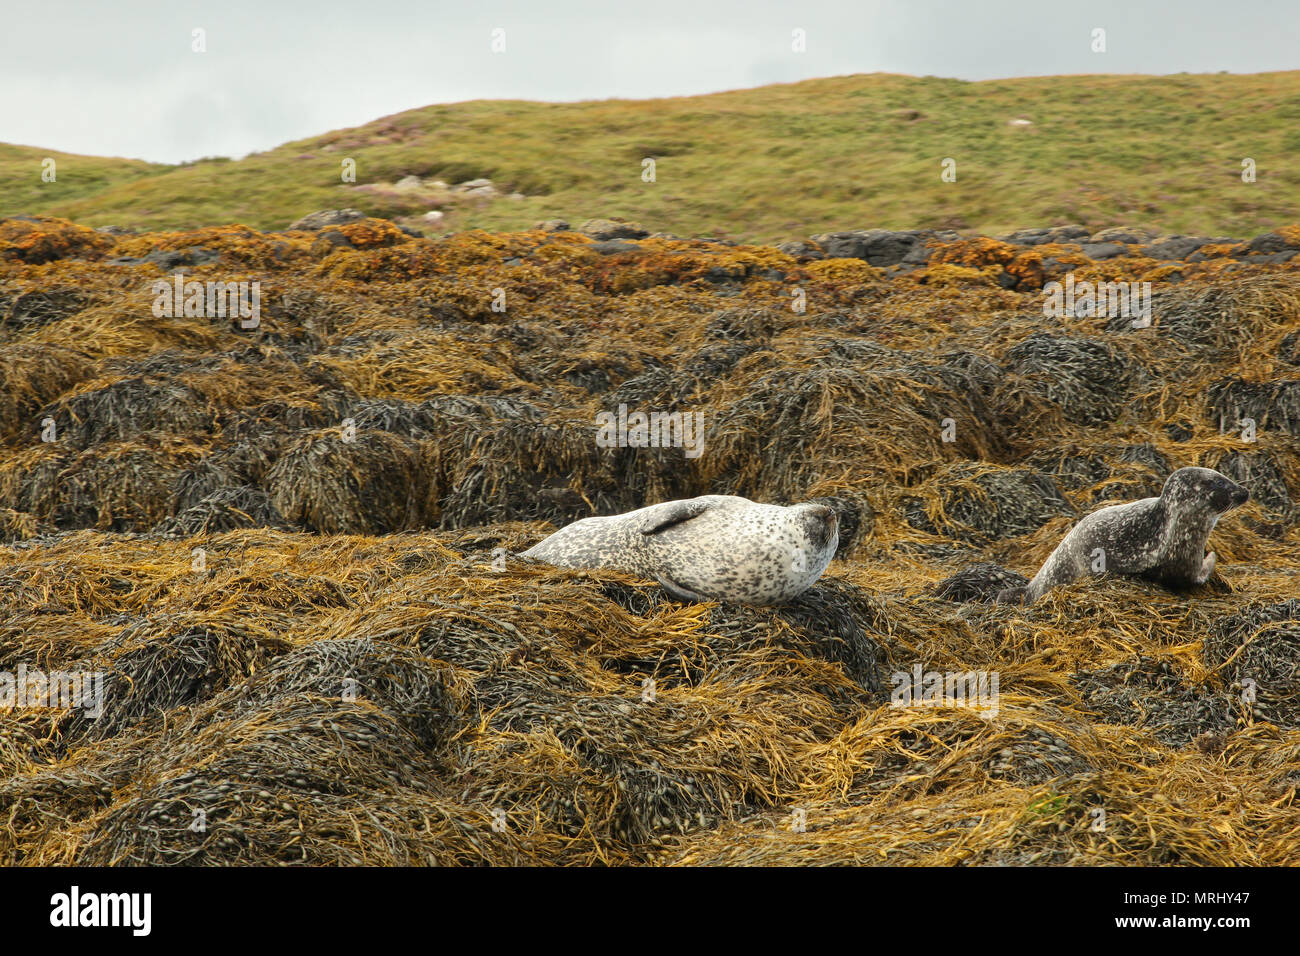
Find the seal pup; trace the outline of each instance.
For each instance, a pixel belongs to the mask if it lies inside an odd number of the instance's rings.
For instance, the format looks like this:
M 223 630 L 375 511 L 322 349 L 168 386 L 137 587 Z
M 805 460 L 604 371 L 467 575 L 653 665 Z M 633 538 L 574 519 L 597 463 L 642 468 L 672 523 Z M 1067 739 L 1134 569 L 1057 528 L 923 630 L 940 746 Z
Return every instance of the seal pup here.
M 585 518 L 566 526 L 523 553 L 526 557 L 569 568 L 609 568 L 655 579 L 673 598 L 696 601 L 720 600 L 759 605 L 784 603 L 811 587 L 826 569 L 838 546 L 838 521 L 836 511 L 824 505 L 805 503 L 788 506 L 760 504 L 738 496 L 709 495 L 657 504 L 615 516 Z
M 1186 467 L 1173 472 L 1164 483 L 1160 496 L 1102 508 L 1079 521 L 1058 545 L 1026 587 L 1006 589 L 997 595 L 998 604 L 1022 599 L 1031 604 L 1051 588 L 1071 582 L 1087 574 L 1109 572 L 1139 576 L 1177 589 L 1203 584 L 1215 569 L 1215 552 L 1205 553 L 1206 541 L 1221 515 L 1249 500 L 1248 490 L 1219 472 L 1201 467 Z

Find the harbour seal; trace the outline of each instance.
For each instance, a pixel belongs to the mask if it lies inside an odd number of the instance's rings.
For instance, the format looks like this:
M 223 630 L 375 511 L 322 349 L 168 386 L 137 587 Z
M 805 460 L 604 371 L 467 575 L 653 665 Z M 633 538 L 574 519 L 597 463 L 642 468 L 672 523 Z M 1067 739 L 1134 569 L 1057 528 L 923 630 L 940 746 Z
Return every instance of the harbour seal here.
M 722 600 L 759 605 L 778 604 L 789 600 L 811 587 L 827 567 L 838 546 L 837 512 L 824 505 L 806 503 L 786 506 L 760 504 L 738 496 L 708 495 L 661 503 L 616 516 L 586 518 L 566 526 L 523 553 L 524 557 L 534 558 L 560 567 L 616 569 L 657 580 L 675 599 L 697 601 Z
M 1158 496 L 1103 508 L 1081 519 L 1060 543 L 1026 587 L 1003 590 L 997 597 L 999 604 L 1020 599 L 1031 604 L 1052 587 L 1067 584 L 1087 574 L 1109 572 L 1139 576 L 1177 589 L 1205 583 L 1215 568 L 1216 554 L 1205 554 L 1206 541 L 1220 516 L 1250 499 L 1246 489 L 1219 472 L 1201 467 L 1186 467 L 1171 473 Z

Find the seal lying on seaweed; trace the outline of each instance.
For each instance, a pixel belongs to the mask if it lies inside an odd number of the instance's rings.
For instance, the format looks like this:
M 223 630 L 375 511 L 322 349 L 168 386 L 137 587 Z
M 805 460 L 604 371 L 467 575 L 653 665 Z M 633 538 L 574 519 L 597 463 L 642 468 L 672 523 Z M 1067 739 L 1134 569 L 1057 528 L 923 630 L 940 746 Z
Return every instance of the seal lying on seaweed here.
M 808 503 L 785 506 L 759 504 L 739 496 L 709 495 L 648 506 L 622 515 L 581 519 L 551 535 L 522 555 L 561 567 L 614 569 L 653 578 L 678 600 L 721 600 L 760 605 L 784 603 L 811 587 L 826 569 L 838 546 L 837 512 L 827 506 Z

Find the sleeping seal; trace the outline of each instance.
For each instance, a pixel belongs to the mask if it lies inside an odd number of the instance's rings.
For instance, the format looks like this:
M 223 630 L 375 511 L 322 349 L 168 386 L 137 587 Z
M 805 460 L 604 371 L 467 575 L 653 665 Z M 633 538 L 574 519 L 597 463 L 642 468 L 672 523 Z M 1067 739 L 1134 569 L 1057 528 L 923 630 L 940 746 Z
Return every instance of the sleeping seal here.
M 759 605 L 783 603 L 811 587 L 826 569 L 838 545 L 837 514 L 830 507 L 808 503 L 786 506 L 759 504 L 739 496 L 709 495 L 648 506 L 622 515 L 582 519 L 559 530 L 522 554 L 561 567 L 615 569 L 655 579 L 677 600 L 720 600 Z
M 1220 515 L 1247 502 L 1249 491 L 1219 472 L 1201 467 L 1185 467 L 1170 474 L 1159 496 L 1103 508 L 1086 516 L 1067 534 L 1026 587 L 1004 590 L 996 598 L 1001 603 L 1022 598 L 1030 604 L 1051 588 L 1071 582 L 1087 574 L 1109 572 L 1139 576 L 1177 589 L 1205 583 L 1215 568 L 1215 553 L 1205 554 L 1205 544 Z

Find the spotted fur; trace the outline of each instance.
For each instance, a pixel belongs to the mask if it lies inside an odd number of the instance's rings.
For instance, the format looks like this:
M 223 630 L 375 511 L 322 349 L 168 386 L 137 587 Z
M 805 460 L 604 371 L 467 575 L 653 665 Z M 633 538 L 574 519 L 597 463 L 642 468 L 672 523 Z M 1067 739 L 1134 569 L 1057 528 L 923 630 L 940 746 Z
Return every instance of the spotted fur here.
M 805 503 L 787 507 L 759 504 L 738 496 L 711 495 L 654 505 L 617 516 L 584 518 L 559 530 L 523 554 L 560 567 L 616 569 L 657 580 L 672 596 L 685 600 L 722 600 L 759 605 L 778 604 L 789 600 L 811 587 L 826 569 L 838 545 L 837 515 L 827 506 Z
M 1034 602 L 1048 590 L 1095 572 L 1093 568 L 1098 548 L 1104 559 L 1104 571 L 1139 576 L 1177 589 L 1205 583 L 1215 568 L 1216 555 L 1204 552 L 1207 540 L 1220 515 L 1245 503 L 1250 497 L 1246 489 L 1218 472 L 1207 468 L 1191 467 L 1176 470 L 1165 482 L 1160 496 L 1103 508 L 1083 518 L 1063 539 L 1024 590 L 1025 601 Z M 999 601 L 1020 596 L 1003 593 Z

